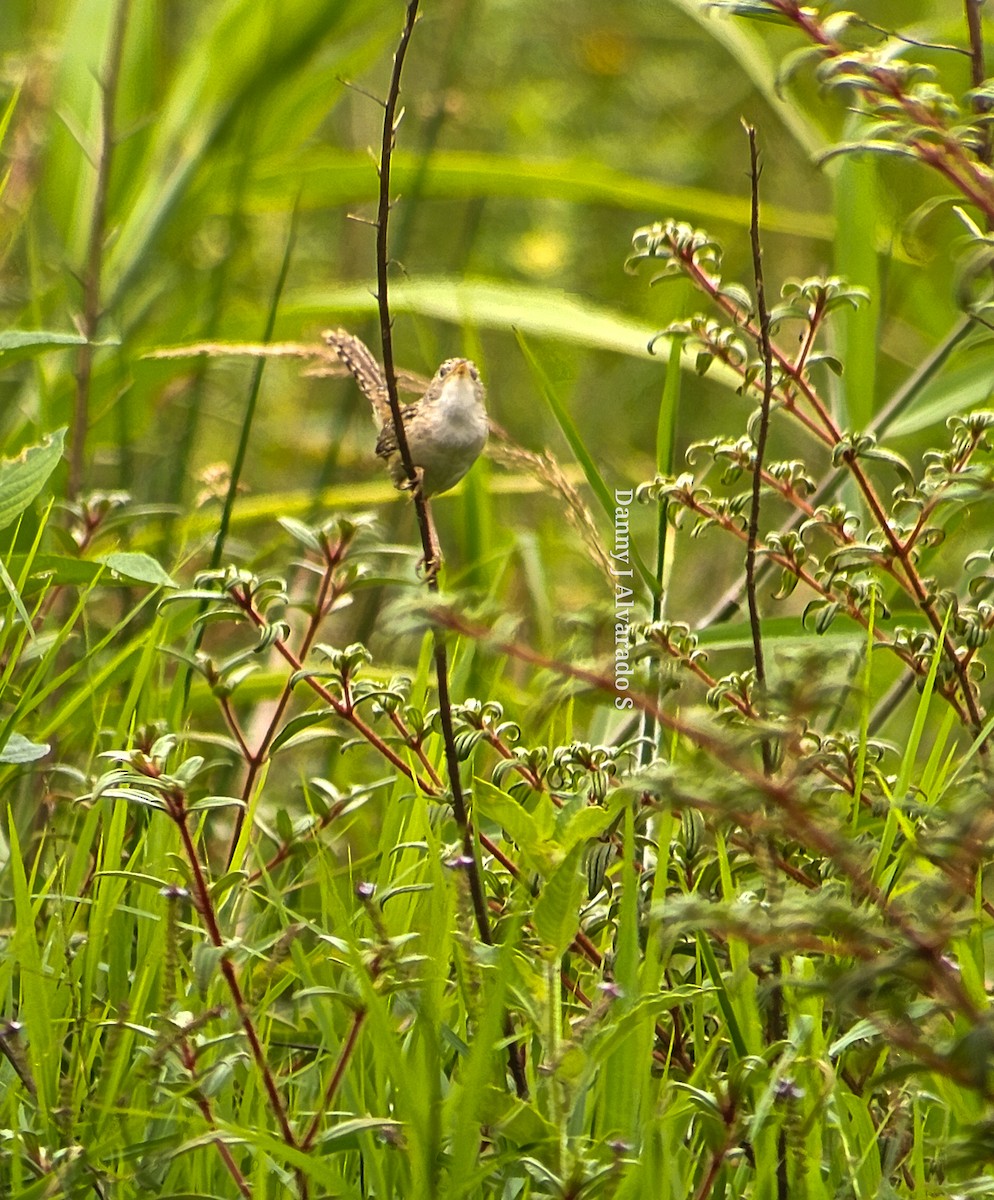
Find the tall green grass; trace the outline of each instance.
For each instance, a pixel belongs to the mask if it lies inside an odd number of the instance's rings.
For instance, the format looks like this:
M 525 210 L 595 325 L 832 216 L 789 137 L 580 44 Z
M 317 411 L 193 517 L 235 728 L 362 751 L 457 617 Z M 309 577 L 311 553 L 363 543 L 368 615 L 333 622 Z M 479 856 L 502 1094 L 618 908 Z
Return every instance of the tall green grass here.
M 435 511 L 446 557 L 441 597 L 424 598 L 410 511 L 374 473 L 369 419 L 320 353 L 318 330 L 339 320 L 368 335 L 372 263 L 371 212 L 379 92 L 404 7 L 355 0 L 165 5 L 13 1 L 1 38 L 5 331 L 0 336 L 0 565 L 0 1195 L 21 1198 L 435 1197 L 819 1198 L 990 1194 L 989 847 L 990 449 L 984 427 L 942 422 L 987 404 L 986 242 L 980 217 L 958 224 L 927 164 L 851 158 L 816 169 L 809 159 L 865 135 L 852 95 L 819 94 L 798 28 L 733 20 L 695 3 L 575 5 L 568 19 L 523 5 L 427 4 L 412 47 L 395 177 L 400 258 L 393 295 L 400 366 L 423 375 L 453 351 L 479 362 L 504 440 Z M 871 293 L 868 306 L 839 301 L 817 348 L 831 354 L 805 378 L 842 428 L 882 439 L 849 459 L 775 412 L 772 454 L 803 496 L 842 505 L 851 539 L 833 561 L 830 523 L 804 511 L 803 562 L 784 529 L 793 511 L 772 477 L 763 493 L 760 601 L 770 687 L 757 689 L 741 589 L 755 380 L 704 326 L 675 325 L 709 302 L 685 266 L 655 290 L 622 271 L 633 225 L 671 216 L 716 230 L 728 278 L 748 277 L 749 211 L 739 110 L 758 125 L 766 153 L 762 233 L 769 287 L 830 268 Z M 430 646 L 441 629 L 449 647 L 456 738 L 494 945 L 480 942 L 461 833 L 451 814 Z M 909 0 L 906 15 L 877 4 L 866 20 L 907 21 L 901 55 L 939 65 L 949 94 L 967 93 L 959 14 Z M 895 528 L 943 468 L 935 535 L 912 535 L 922 605 L 888 555 L 852 462 L 864 467 Z M 629 489 L 639 619 L 619 635 L 610 567 L 616 491 Z M 78 415 L 81 376 L 89 378 L 83 487 L 68 495 L 60 430 Z M 118 10 L 127 16 L 112 124 L 99 100 Z M 973 162 L 984 117 L 965 98 L 955 132 Z M 87 284 L 100 294 L 92 347 L 75 330 Z M 617 690 L 611 668 L 619 645 L 639 665 L 631 693 Z M 852 47 L 877 44 L 872 27 L 827 18 Z M 735 289 L 723 317 L 745 341 L 750 319 Z M 949 438 L 975 438 L 961 469 L 948 466 Z M 680 63 L 729 85 L 703 96 Z M 101 166 L 107 169 L 106 217 L 93 228 Z M 759 745 L 774 743 L 780 766 L 764 774 Z M 964 229 L 973 255 L 949 262 Z

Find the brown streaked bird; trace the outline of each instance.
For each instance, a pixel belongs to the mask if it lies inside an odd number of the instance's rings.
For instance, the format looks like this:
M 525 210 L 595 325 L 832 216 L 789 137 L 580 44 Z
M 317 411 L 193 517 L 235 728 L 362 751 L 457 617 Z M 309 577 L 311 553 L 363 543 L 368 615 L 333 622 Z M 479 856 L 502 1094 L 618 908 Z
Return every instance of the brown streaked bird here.
M 430 497 L 448 491 L 468 472 L 486 444 L 489 424 L 485 406 L 485 390 L 475 364 L 465 358 L 451 358 L 441 364 L 420 401 L 400 409 L 413 465 L 419 470 L 423 495 Z M 325 331 L 321 336 L 348 369 L 370 404 L 380 428 L 375 450 L 385 461 L 396 487 L 405 488 L 408 482 L 397 444 L 384 376 L 379 363 L 362 341 L 343 329 Z

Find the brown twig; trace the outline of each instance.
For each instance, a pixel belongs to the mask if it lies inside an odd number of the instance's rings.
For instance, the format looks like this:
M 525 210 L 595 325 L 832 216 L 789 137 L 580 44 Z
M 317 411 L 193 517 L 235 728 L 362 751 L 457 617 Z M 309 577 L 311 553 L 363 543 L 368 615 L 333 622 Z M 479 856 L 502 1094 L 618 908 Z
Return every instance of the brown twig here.
M 328 1083 L 321 1103 L 315 1112 L 311 1123 L 300 1144 L 300 1148 L 305 1151 L 310 1149 L 320 1128 L 322 1116 L 330 1109 L 356 1047 L 361 1030 L 366 1018 L 366 1009 L 360 1008 L 355 1011 L 347 1037 L 341 1049 L 337 1063 Z
M 238 744 L 247 768 L 241 794 L 243 805 L 237 812 L 228 851 L 227 865 L 230 869 L 259 773 L 265 762 L 293 693 L 293 678 L 286 681 L 267 726 L 254 750 L 249 747 L 227 698 L 222 701 L 222 713 Z M 341 537 L 334 543 L 323 537 L 324 568 L 311 614 L 295 656 L 303 663 L 314 643 L 322 621 L 342 592 L 336 584 L 336 571 L 348 547 L 348 538 Z
M 219 963 L 221 973 L 231 994 L 239 1018 L 283 1138 L 287 1145 L 295 1148 L 298 1144 L 290 1123 L 287 1112 L 230 958 L 224 952 Z M 192 897 L 212 945 L 219 950 L 225 951 L 225 941 L 218 923 L 213 898 L 188 826 L 188 812 L 185 793 L 171 790 L 165 797 L 166 811 L 178 830 L 192 878 Z M 151 764 L 145 763 L 144 772 L 152 776 L 155 772 Z
M 766 675 L 756 583 L 756 564 L 759 530 L 763 464 L 765 455 L 773 390 L 773 354 L 770 337 L 770 317 L 766 300 L 760 234 L 759 183 L 761 172 L 755 127 L 743 121 L 748 140 L 750 155 L 751 205 L 750 229 L 757 310 L 764 373 L 760 421 L 756 439 L 745 568 L 746 586 L 756 679 L 759 689 L 765 689 Z M 773 749 L 768 739 L 763 739 L 761 744 L 764 769 L 768 775 L 773 772 L 774 760 Z
M 964 0 L 970 50 L 971 82 L 973 88 L 978 89 L 983 85 L 987 77 L 985 57 L 982 8 L 984 0 Z M 976 154 L 981 162 L 990 167 L 994 147 L 990 126 L 984 121 L 981 126 L 981 142 Z M 982 97 L 974 97 L 973 104 L 974 110 L 980 117 L 990 111 L 990 102 Z
M 252 1191 L 223 1138 L 219 1135 L 213 1143 L 241 1196 L 248 1200 L 252 1199 Z M 197 1064 L 196 1053 L 188 1037 L 184 1035 L 179 1039 L 178 1052 L 184 1067 L 196 1085 L 197 1073 Z M 209 1099 L 198 1086 L 194 1086 L 193 1098 L 208 1127 L 213 1130 L 218 1129 Z
M 379 184 L 376 226 L 377 303 L 379 311 L 383 369 L 397 446 L 412 495 L 424 554 L 426 582 L 430 591 L 437 594 L 439 559 L 428 502 L 421 489 L 419 475 L 412 459 L 401 414 L 392 343 L 392 321 L 389 305 L 389 248 L 388 227 L 391 204 L 390 187 L 391 164 L 396 135 L 402 70 L 418 13 L 419 0 L 408 0 L 405 22 L 394 58 L 393 68 L 384 106 L 379 165 Z M 440 628 L 434 635 L 434 659 L 440 719 L 453 813 L 461 832 L 465 864 L 478 934 L 484 944 L 491 945 L 493 940 L 474 834 L 461 784 L 451 707 L 445 634 Z M 516 1045 L 511 1041 L 508 1048 L 509 1064 L 519 1097 L 527 1094 L 527 1085 Z M 511 1034 L 509 1019 L 505 1019 L 505 1035 Z
M 405 762 L 354 709 L 344 703 L 319 681 L 304 673 L 303 661 L 283 639 L 276 638 L 272 646 L 289 665 L 302 674 L 307 685 L 340 717 L 348 722 L 362 738 L 377 750 L 383 757 L 427 794 L 434 794 L 434 789 Z M 265 616 L 258 610 L 248 592 L 236 587 L 230 594 L 232 598 L 253 623 L 263 629 L 267 624 Z

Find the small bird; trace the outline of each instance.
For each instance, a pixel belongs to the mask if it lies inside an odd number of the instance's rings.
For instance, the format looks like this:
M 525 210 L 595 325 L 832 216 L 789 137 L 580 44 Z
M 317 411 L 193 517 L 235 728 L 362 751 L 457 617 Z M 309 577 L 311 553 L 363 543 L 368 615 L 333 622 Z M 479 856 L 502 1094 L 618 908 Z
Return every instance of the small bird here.
M 450 489 L 467 473 L 482 451 L 487 441 L 489 425 L 485 404 L 485 391 L 477 367 L 467 358 L 451 358 L 440 365 L 421 400 L 400 410 L 413 465 L 418 469 L 422 494 L 428 498 Z M 325 331 L 321 336 L 352 374 L 357 384 L 370 403 L 380 428 L 375 450 L 386 462 L 395 486 L 406 488 L 408 480 L 399 450 L 383 372 L 378 362 L 362 341 L 343 329 Z

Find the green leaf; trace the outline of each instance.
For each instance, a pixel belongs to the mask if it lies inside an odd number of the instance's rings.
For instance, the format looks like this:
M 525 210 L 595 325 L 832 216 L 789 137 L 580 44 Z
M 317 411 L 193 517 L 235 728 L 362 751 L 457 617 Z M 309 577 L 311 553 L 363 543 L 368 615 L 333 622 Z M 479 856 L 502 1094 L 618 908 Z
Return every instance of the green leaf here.
M 160 1194 L 159 1200 L 224 1200 L 215 1193 L 193 1192 L 172 1192 Z
M 104 572 L 102 564 L 65 555 L 47 554 L 34 554 L 31 559 L 28 581 L 33 581 L 35 588 L 41 583 L 62 586 L 85 585 L 93 583 Z M 26 561 L 24 555 L 12 555 L 9 561 L 9 566 L 14 573 L 18 574 L 23 570 Z M 31 591 L 30 587 L 26 586 L 24 591 Z
M 353 0 L 349 3 L 311 3 L 301 0 L 281 5 L 279 15 L 265 13 L 254 0 L 233 0 L 203 11 L 190 53 L 184 55 L 156 107 L 155 136 L 149 140 L 144 158 L 132 172 L 130 201 L 106 255 L 107 305 L 112 306 L 138 274 L 165 226 L 182 206 L 199 171 L 211 165 L 232 124 L 247 109 L 259 123 L 259 107 L 271 109 L 310 60 L 337 62 L 339 75 L 350 76 L 357 67 L 353 39 L 345 35 L 350 27 L 370 18 L 370 0 Z M 325 102 L 329 108 L 344 89 L 332 88 Z M 224 71 L 211 66 L 223 62 Z
M 0 763 L 9 764 L 21 764 L 36 761 L 49 753 L 51 749 L 50 745 L 46 743 L 35 743 L 18 733 L 12 732 L 0 753 Z
M 201 994 L 206 995 L 219 964 L 226 952 L 224 948 L 204 942 L 194 944 L 191 957 L 191 962 L 194 978 Z
M 95 561 L 108 567 L 117 574 L 135 581 L 163 587 L 177 588 L 178 584 L 165 571 L 157 561 L 147 554 L 138 552 L 113 552 L 98 557 Z
M 392 182 L 396 191 L 409 197 L 416 185 L 420 198 L 462 199 L 506 197 L 519 198 L 549 198 L 561 203 L 608 205 L 642 214 L 653 212 L 682 215 L 696 222 L 724 221 L 748 229 L 750 211 L 749 198 L 618 171 L 597 160 L 529 158 L 513 155 L 469 151 L 437 151 L 425 164 L 423 156 L 398 149 L 392 161 Z M 301 180 L 306 205 L 323 208 L 353 204 L 373 198 L 376 186 L 375 168 L 366 152 L 320 146 L 299 156 L 294 175 Z M 824 215 L 772 204 L 763 206 L 763 222 L 765 230 L 821 240 L 832 238 L 833 221 Z M 263 162 L 253 183 L 254 204 L 270 209 L 285 204 L 286 162 L 282 156 Z M 814 152 L 824 143 L 815 139 L 809 148 Z
M 675 474 L 675 453 L 677 416 L 679 409 L 682 377 L 680 371 L 682 355 L 682 339 L 673 336 L 670 340 L 670 350 L 657 422 L 656 443 L 656 470 L 660 475 Z
M 701 0 L 668 0 L 669 7 L 676 9 L 700 26 L 708 37 L 723 47 L 737 67 L 764 99 L 785 129 L 808 156 L 815 156 L 826 142 L 826 136 L 813 119 L 811 106 L 798 103 L 793 97 L 780 95 L 776 83 L 780 54 L 775 54 L 769 41 L 747 22 L 715 19 Z M 764 225 L 766 208 L 764 203 Z
M 337 715 L 333 709 L 327 707 L 297 715 L 290 719 L 273 740 L 269 749 L 269 758 L 274 757 L 278 751 L 294 747 L 315 740 L 342 737 L 341 732 L 331 727 L 332 719 Z
M 357 1117 L 340 1122 L 320 1135 L 315 1140 L 315 1145 L 321 1146 L 326 1152 L 342 1152 L 361 1149 L 364 1143 L 360 1135 L 371 1133 L 377 1134 L 398 1133 L 403 1127 L 401 1123 L 388 1118 L 372 1117 Z
M 66 431 L 64 427 L 51 434 L 42 444 L 26 448 L 17 459 L 0 460 L 0 529 L 5 528 L 20 516 L 38 495 L 62 458 Z
M 833 170 L 836 219 L 840 230 L 847 231 L 835 242 L 835 270 L 851 284 L 865 287 L 878 302 L 838 313 L 834 327 L 838 353 L 847 370 L 837 393 L 845 415 L 842 419 L 846 428 L 865 429 L 874 416 L 880 309 L 880 273 L 875 231 L 883 223 L 878 184 L 879 164 L 870 156 L 845 158 Z
M 474 803 L 477 811 L 503 828 L 507 836 L 527 855 L 532 855 L 539 851 L 543 841 L 538 825 L 530 813 L 515 799 L 486 780 L 476 776 L 474 780 Z
M 504 330 L 520 329 L 534 336 L 571 342 L 649 360 L 648 344 L 658 331 L 655 326 L 638 322 L 623 314 L 560 290 L 479 278 L 422 277 L 416 280 L 399 280 L 391 285 L 390 297 L 393 313 L 412 313 L 450 322 Z M 376 313 L 376 302 L 365 283 L 311 291 L 291 297 L 284 307 L 298 319 L 327 319 L 329 313 Z
M 608 809 L 594 806 L 589 806 L 582 809 L 571 817 L 559 837 L 559 844 L 562 850 L 568 853 L 576 846 L 599 836 L 608 828 L 615 819 L 617 813 Z
M 187 811 L 196 812 L 227 808 L 239 808 L 243 809 L 247 807 L 246 802 L 238 797 L 222 795 L 212 795 L 203 798 L 189 805 Z
M 86 344 L 87 339 L 80 334 L 61 333 L 46 331 L 31 331 L 7 330 L 0 333 L 0 366 L 7 367 L 21 360 L 33 357 L 45 351 Z
M 390 291 L 391 309 L 396 313 L 410 313 L 456 324 L 518 332 L 553 341 L 564 341 L 596 349 L 605 349 L 651 362 L 659 357 L 648 350 L 650 340 L 665 346 L 669 340 L 658 338 L 658 326 L 633 321 L 626 313 L 594 304 L 579 296 L 560 290 L 488 279 L 438 276 L 392 282 Z M 294 295 L 283 307 L 285 316 L 292 314 L 297 321 L 328 321 L 328 314 L 376 314 L 376 301 L 365 284 L 320 289 Z M 724 364 L 717 363 L 709 377 L 735 392 L 741 385 L 739 376 Z M 694 357 L 688 353 L 681 362 L 685 370 L 693 370 Z
M 579 927 L 580 913 L 586 890 L 586 878 L 580 867 L 584 848 L 580 843 L 564 859 L 543 886 L 535 905 L 533 921 L 536 932 L 552 957 L 560 959 L 573 940 Z
M 20 591 L 4 563 L 0 560 L 0 581 L 10 595 L 15 608 L 31 640 L 35 642 L 36 636 L 33 623 L 22 598 Z
M 888 431 L 892 437 L 904 437 L 945 421 L 951 415 L 968 412 L 973 408 L 987 403 L 991 393 L 991 382 L 994 371 L 994 358 L 987 347 L 979 346 L 972 352 L 968 366 L 938 373 L 927 382 L 899 417 L 890 424 Z

